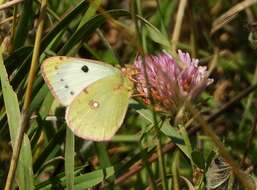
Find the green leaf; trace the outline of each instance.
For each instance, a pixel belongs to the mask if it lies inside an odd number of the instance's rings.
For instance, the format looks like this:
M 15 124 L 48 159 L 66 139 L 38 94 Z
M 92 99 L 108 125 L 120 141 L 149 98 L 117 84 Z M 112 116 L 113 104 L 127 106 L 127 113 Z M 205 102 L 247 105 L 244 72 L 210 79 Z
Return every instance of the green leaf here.
M 83 190 L 87 188 L 90 188 L 100 183 L 111 176 L 115 174 L 114 169 L 113 167 L 109 167 L 104 169 L 94 171 L 75 178 L 75 190 Z
M 46 114 L 42 115 L 42 111 L 43 113 L 46 109 L 47 110 L 47 114 L 50 108 L 52 101 L 50 101 L 50 105 L 49 107 L 46 100 L 49 95 L 48 96 L 49 90 L 46 85 L 44 85 L 38 90 L 37 90 L 34 96 L 29 109 L 30 109 L 31 112 L 35 110 L 38 110 L 39 106 L 40 108 L 41 103 L 42 105 L 40 111 L 41 118 L 42 117 L 46 116 Z M 51 100 L 53 99 L 51 95 Z M 44 102 L 43 105 L 42 102 L 43 102 Z
M 95 142 L 95 146 L 97 153 L 98 156 L 100 160 L 100 165 L 103 169 L 104 168 L 111 166 L 111 164 L 108 154 L 105 144 L 101 142 Z
M 210 166 L 212 161 L 216 154 L 216 152 L 215 151 L 211 151 L 208 155 L 206 161 L 206 165 L 205 169 L 207 170 Z
M 168 28 L 174 17 L 173 13 L 174 14 L 176 10 L 178 1 L 162 0 L 162 2 L 160 4 L 160 11 L 156 11 L 155 14 L 151 17 L 150 22 L 152 23 L 159 28 L 161 24 L 159 23 L 163 22 L 166 30 L 161 32 L 167 32 L 166 29 L 167 28 Z M 161 15 L 160 13 L 161 11 Z M 161 29 L 163 30 L 163 28 Z
M 186 148 L 187 146 L 187 152 L 186 150 L 187 156 L 191 156 L 187 158 L 191 159 L 190 160 L 193 167 L 192 156 L 191 158 L 192 150 L 192 145 L 191 145 L 189 137 L 187 132 L 184 126 L 179 124 L 178 126 L 179 130 L 180 133 L 185 143 Z
M 166 120 L 163 124 L 161 128 L 161 130 L 165 135 L 169 136 L 172 140 L 181 150 L 190 160 L 192 159 L 191 156 L 191 152 L 184 140 L 183 136 L 173 127 L 170 124 L 168 120 Z
M 148 21 L 142 17 L 141 16 L 137 16 L 142 22 L 143 23 L 145 24 L 146 29 L 148 32 L 149 37 L 155 42 L 165 47 L 163 48 L 165 49 L 171 49 L 171 45 L 169 39 L 163 34 L 153 25 Z
M 95 142 L 95 146 L 97 153 L 100 163 L 101 168 L 106 168 L 112 166 L 108 153 L 107 149 L 105 144 L 101 142 Z M 109 180 L 109 182 L 113 183 L 115 179 L 115 176 L 111 176 Z M 105 182 L 105 179 L 104 180 Z
M 203 169 L 205 169 L 205 160 L 203 155 L 204 154 L 198 151 L 193 151 L 191 155 L 192 157 L 193 162 L 200 168 Z
M 152 124 L 154 123 L 154 120 L 152 112 L 150 110 L 142 108 L 139 107 L 139 108 L 134 107 L 139 114 L 145 119 Z
M 1 83 L 4 101 L 6 112 L 7 114 L 9 130 L 11 138 L 12 146 L 14 146 L 14 143 L 17 136 L 21 121 L 21 116 L 19 108 L 19 105 L 17 97 L 10 84 L 9 83 L 8 77 L 3 61 L 2 54 L 2 50 L 0 47 L 0 73 Z M 29 140 L 26 134 L 24 134 L 24 137 L 21 149 L 20 155 L 16 172 L 16 177 L 18 185 L 20 190 L 30 190 L 34 189 L 33 179 L 32 162 L 32 156 L 30 144 Z
M 162 125 L 160 131 L 161 129 L 161 132 L 170 137 L 174 143 L 178 146 L 185 155 L 191 160 L 191 148 L 185 143 L 183 135 L 180 134 L 175 128 L 171 126 L 168 120 L 165 120 Z M 153 116 L 152 112 L 150 110 L 141 108 L 138 105 L 138 108 L 135 107 L 137 107 L 135 103 L 134 102 L 134 106 L 133 106 L 141 116 L 151 123 L 154 123 Z M 157 115 L 157 122 L 160 122 L 161 120 Z
M 75 177 L 74 186 L 74 190 L 84 190 L 93 187 L 98 184 L 104 181 L 104 179 L 106 179 L 113 175 L 114 175 L 115 172 L 113 167 L 108 167 L 108 168 L 96 170 L 92 172 L 91 172 L 78 176 Z M 65 176 L 64 176 L 60 174 L 61 175 L 59 175 L 50 181 L 44 182 L 40 184 L 37 185 L 36 189 L 39 190 L 49 190 L 53 189 L 56 185 L 56 183 L 59 183 L 58 186 L 64 187 L 66 179 Z

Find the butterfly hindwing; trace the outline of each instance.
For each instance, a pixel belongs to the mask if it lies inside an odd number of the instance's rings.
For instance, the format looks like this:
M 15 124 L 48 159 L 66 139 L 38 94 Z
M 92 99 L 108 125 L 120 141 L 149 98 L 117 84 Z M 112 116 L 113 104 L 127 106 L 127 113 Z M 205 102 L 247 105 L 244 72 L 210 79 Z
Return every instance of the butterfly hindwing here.
M 41 67 L 42 75 L 51 91 L 54 96 L 65 106 L 69 105 L 78 94 L 86 87 L 98 80 L 105 77 L 119 73 L 119 70 L 107 64 L 100 62 L 92 60 L 76 58 L 61 56 L 55 56 L 57 57 L 52 57 L 45 60 Z
M 118 73 L 118 74 L 106 77 L 97 81 L 86 88 L 79 94 L 75 98 L 67 109 L 66 112 L 66 120 L 68 125 L 75 134 L 85 139 L 89 139 L 95 141 L 110 140 L 115 133 L 119 128 L 124 118 L 127 108 L 129 100 L 131 93 L 131 87 L 129 81 L 120 74 L 122 73 Z

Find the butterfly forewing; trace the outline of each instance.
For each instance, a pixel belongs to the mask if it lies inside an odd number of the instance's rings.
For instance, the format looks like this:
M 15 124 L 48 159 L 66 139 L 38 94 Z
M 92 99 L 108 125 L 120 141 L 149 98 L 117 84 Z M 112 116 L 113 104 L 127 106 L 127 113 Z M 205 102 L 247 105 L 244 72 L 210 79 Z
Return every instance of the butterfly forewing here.
M 68 125 L 74 133 L 82 138 L 97 141 L 110 140 L 118 129 L 122 123 L 127 109 L 129 98 L 131 94 L 131 86 L 127 79 L 122 76 L 120 72 L 118 74 L 106 77 L 97 81 L 86 88 L 79 94 L 75 98 L 67 109 L 66 114 L 66 120 Z
M 105 77 L 119 73 L 119 70 L 111 66 L 101 62 L 85 59 L 74 58 L 61 56 L 52 57 L 45 60 L 41 67 L 42 74 L 47 84 L 51 91 L 60 102 L 61 103 L 66 106 L 70 104 L 77 95 L 86 87 L 98 80 Z

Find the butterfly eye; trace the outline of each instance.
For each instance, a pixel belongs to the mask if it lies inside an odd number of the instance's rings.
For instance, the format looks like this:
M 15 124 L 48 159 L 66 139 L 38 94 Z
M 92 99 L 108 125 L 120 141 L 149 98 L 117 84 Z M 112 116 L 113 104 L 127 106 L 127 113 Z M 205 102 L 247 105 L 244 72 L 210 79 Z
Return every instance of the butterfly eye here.
M 89 69 L 85 64 L 84 66 L 82 66 L 81 70 L 86 73 L 90 70 Z

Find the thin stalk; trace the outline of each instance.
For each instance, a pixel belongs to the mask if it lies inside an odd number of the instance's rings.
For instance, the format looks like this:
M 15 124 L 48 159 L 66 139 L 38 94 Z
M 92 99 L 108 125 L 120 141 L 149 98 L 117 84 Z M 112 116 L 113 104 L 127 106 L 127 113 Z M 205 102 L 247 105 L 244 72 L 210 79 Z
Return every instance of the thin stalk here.
M 164 165 L 164 161 L 162 153 L 160 137 L 158 123 L 156 114 L 154 110 L 154 100 L 151 94 L 152 93 L 150 93 L 148 95 L 151 103 L 153 119 L 155 128 L 155 131 L 157 139 L 157 147 L 158 159 L 160 166 L 160 172 L 162 180 L 162 184 L 163 190 L 166 190 L 167 188 L 166 172 L 165 169 Z M 147 75 L 146 69 L 145 54 L 145 49 L 141 49 L 142 61 L 143 65 L 144 75 L 146 82 L 147 85 L 145 86 L 149 87 L 149 79 Z M 136 27 L 137 34 L 140 38 L 142 36 L 140 32 L 142 29 L 139 24 L 136 16 L 135 15 L 135 11 L 132 13 L 134 13 L 132 17 L 134 20 Z M 150 92 L 150 90 L 149 88 L 148 91 L 149 92 Z M 135 10 L 135 7 L 134 9 L 131 10 Z M 141 41 L 142 43 L 142 38 Z M 132 4 L 133 6 L 133 3 Z
M 172 43 L 172 52 L 175 53 L 176 51 L 177 44 L 179 40 L 181 28 L 184 15 L 185 9 L 187 4 L 187 0 L 180 0 L 180 1 L 177 13 L 175 26 L 173 31 L 172 40 L 171 45 Z
M 190 20 L 191 29 L 190 36 L 190 43 L 192 51 L 192 57 L 198 57 L 198 53 L 197 38 L 197 32 L 196 21 L 195 21 L 193 12 L 192 7 L 193 2 L 191 1 L 189 1 L 188 15 Z
M 49 14 L 50 15 L 58 21 L 62 20 L 61 19 L 55 12 L 56 11 L 54 11 L 48 7 L 47 6 L 47 11 Z M 36 3 L 40 5 L 41 5 L 41 1 L 40 0 L 36 0 Z
M 13 20 L 15 18 L 12 16 L 9 17 L 3 20 L 1 20 L 0 25 L 4 24 Z M 19 17 L 19 15 L 16 16 Z
M 13 44 L 14 36 L 16 31 L 17 21 L 18 16 L 17 15 L 17 9 L 18 9 L 17 5 L 14 6 L 13 15 L 12 29 L 11 32 L 11 40 L 12 44 Z M 11 47 L 11 51 L 10 54 L 13 50 L 13 45 Z
M 44 19 L 46 14 L 47 2 L 47 0 L 42 0 L 40 13 L 39 22 L 36 34 L 35 43 L 33 51 L 32 60 L 29 74 L 28 79 L 28 83 L 25 94 L 25 97 L 23 109 L 26 110 L 28 109 L 31 101 L 32 89 L 33 83 L 35 78 L 36 70 L 38 66 L 39 57 L 40 53 L 40 48 L 43 30 L 44 23 Z
M 242 131 L 246 120 L 246 116 L 248 115 L 250 107 L 251 107 L 253 99 L 254 94 L 251 94 L 247 99 L 246 105 L 244 111 L 241 122 L 240 123 L 239 127 L 239 131 Z M 252 85 L 256 83 L 257 81 L 257 66 L 256 66 L 253 78 L 251 84 L 252 82 Z
M 166 190 L 167 188 L 166 171 L 165 171 L 163 155 L 162 154 L 162 148 L 160 137 L 158 124 L 156 114 L 154 110 L 154 100 L 151 94 L 151 93 L 148 94 L 153 110 L 152 113 L 153 114 L 153 118 L 155 129 L 156 136 L 157 140 L 157 150 L 158 158 L 160 169 L 160 173 L 162 182 L 162 186 L 163 190 Z M 142 56 L 145 80 L 146 80 L 147 87 L 149 87 L 149 80 L 146 71 L 146 63 L 144 57 L 145 59 L 145 49 L 142 49 L 142 53 L 141 51 Z M 138 36 L 140 36 L 141 37 L 141 41 L 142 43 L 142 35 L 140 35 L 140 31 L 142 31 L 142 25 L 140 29 L 140 27 L 137 19 L 136 18 L 138 17 L 135 17 L 136 28 L 137 30 Z M 150 92 L 150 88 L 149 90 L 148 88 L 148 92 Z
M 149 164 L 149 162 L 148 162 L 146 153 L 142 146 L 140 146 L 141 150 L 142 160 L 142 162 L 146 169 L 148 175 L 149 185 L 150 186 L 152 190 L 156 190 L 158 189 L 154 179 L 154 176 Z
M 137 23 L 140 24 L 141 30 L 141 34 L 142 46 L 146 53 L 147 53 L 147 49 L 146 38 L 146 32 L 142 26 L 142 23 Z M 142 14 L 141 4 L 141 1 L 140 0 L 136 0 L 136 6 L 137 12 L 140 16 L 144 16 Z
M 158 12 L 159 12 L 160 18 L 161 29 L 162 33 L 164 33 L 167 37 L 167 33 L 163 19 L 164 17 L 160 7 L 160 0 L 156 0 Z
M 253 120 L 252 129 L 250 135 L 247 141 L 246 148 L 242 159 L 240 164 L 243 168 L 245 165 L 245 161 L 247 156 L 250 149 L 250 147 L 253 142 L 255 136 L 256 136 L 257 120 L 257 113 L 255 113 L 254 122 Z
M 118 57 L 111 46 L 107 39 L 105 37 L 101 30 L 98 28 L 96 31 L 96 32 L 101 40 L 102 40 L 103 43 L 106 47 L 111 53 L 114 59 L 118 62 L 119 62 Z M 124 67 L 124 63 L 120 63 L 122 67 L 123 65 Z
M 32 59 L 31 66 L 28 78 L 28 83 L 27 88 L 25 94 L 25 99 L 23 107 L 21 125 L 19 129 L 18 134 L 14 143 L 13 152 L 11 159 L 10 167 L 9 169 L 5 187 L 5 190 L 11 190 L 15 175 L 19 158 L 21 148 L 24 135 L 25 132 L 29 122 L 29 114 L 28 110 L 31 100 L 32 91 L 32 87 L 36 72 L 37 64 L 39 59 L 40 45 L 43 29 L 44 23 L 44 19 L 46 14 L 47 0 L 42 0 L 42 2 L 40 10 L 39 22 L 36 34 L 35 44 L 34 47 Z
M 74 135 L 70 128 L 66 127 L 66 131 L 65 150 L 65 175 L 67 180 L 66 181 L 66 189 L 71 190 L 75 189 L 74 188 L 74 153 L 75 149 L 74 146 Z
M 158 136 L 157 137 L 157 153 L 159 160 L 160 173 L 161 177 L 162 184 L 163 190 L 167 190 L 168 189 L 167 185 L 166 174 L 165 165 L 163 155 L 162 149 L 162 145 L 159 133 L 158 132 L 160 131 L 156 130 Z
M 8 8 L 12 6 L 20 3 L 24 1 L 22 0 L 13 0 L 8 2 L 7 2 L 1 5 L 0 6 L 0 10 L 2 10 Z
M 178 169 L 177 171 L 178 167 L 179 151 L 177 150 L 175 151 L 174 160 L 172 166 L 172 173 L 173 189 L 175 190 L 179 190 L 178 175 Z
M 240 169 L 237 164 L 231 157 L 225 148 L 223 144 L 219 139 L 212 129 L 208 126 L 208 124 L 202 117 L 194 107 L 193 109 L 193 107 L 189 101 L 186 101 L 186 103 L 188 110 L 192 113 L 196 120 L 197 121 L 198 121 L 200 126 L 205 133 L 209 136 L 212 141 L 217 147 L 221 155 L 232 168 L 233 171 L 239 180 L 245 188 L 246 189 L 251 190 L 255 190 L 255 185 L 252 180 L 247 174 L 240 170 Z
M 11 190 L 14 180 L 16 171 L 19 158 L 21 148 L 24 135 L 26 127 L 24 126 L 27 126 L 29 119 L 28 114 L 24 113 L 22 116 L 21 127 L 19 128 L 18 135 L 17 135 L 14 143 L 13 152 L 11 159 L 10 167 L 9 169 L 7 178 L 4 190 Z

